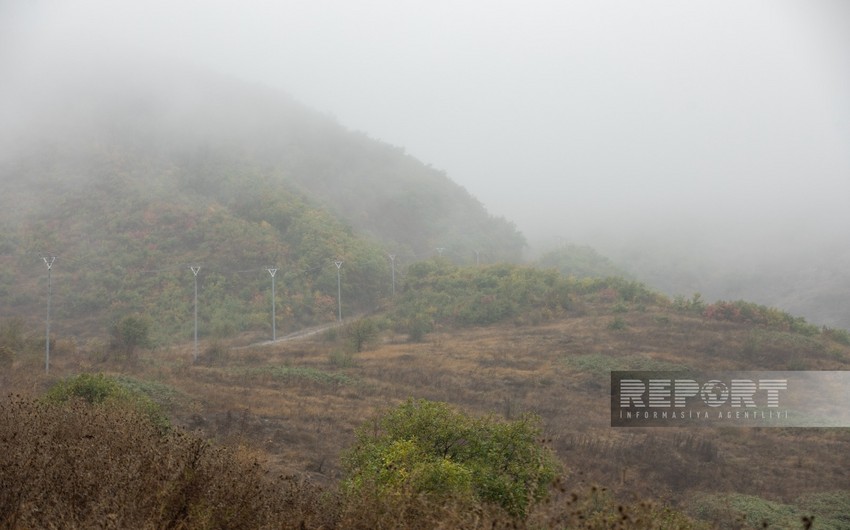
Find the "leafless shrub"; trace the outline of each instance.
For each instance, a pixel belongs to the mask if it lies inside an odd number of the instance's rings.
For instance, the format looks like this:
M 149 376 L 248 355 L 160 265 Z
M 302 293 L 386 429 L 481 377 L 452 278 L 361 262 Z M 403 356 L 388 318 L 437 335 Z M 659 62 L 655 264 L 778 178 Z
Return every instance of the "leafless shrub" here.
M 199 437 L 178 430 L 163 434 L 145 417 L 129 409 L 90 405 L 79 401 L 55 406 L 15 397 L 0 403 L 0 528 L 235 528 L 298 527 L 302 522 L 314 528 L 325 515 L 319 508 L 319 492 L 289 479 L 271 480 L 258 461 L 252 461 L 241 451 L 214 446 Z

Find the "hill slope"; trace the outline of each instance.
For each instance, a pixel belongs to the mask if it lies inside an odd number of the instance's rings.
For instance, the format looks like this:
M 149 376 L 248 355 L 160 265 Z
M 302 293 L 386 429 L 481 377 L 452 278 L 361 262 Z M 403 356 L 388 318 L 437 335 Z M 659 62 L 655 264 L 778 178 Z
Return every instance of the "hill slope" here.
M 152 314 L 160 337 L 188 336 L 192 280 L 188 265 L 201 266 L 203 332 L 223 335 L 246 330 L 270 331 L 270 278 L 266 268 L 280 268 L 280 326 L 293 328 L 334 318 L 336 311 L 336 258 L 344 262 L 341 272 L 343 309 L 346 314 L 372 309 L 390 289 L 389 251 L 402 265 L 435 253 L 435 247 L 446 247 L 446 256 L 469 263 L 478 252 L 488 260 L 518 260 L 525 240 L 509 222 L 490 216 L 480 203 L 448 178 L 395 148 L 345 129 L 327 117 L 299 105 L 281 93 L 197 70 L 141 63 L 104 66 L 82 63 L 52 71 L 33 83 L 7 86 L 3 92 L 18 104 L 0 109 L 8 125 L 0 136 L 0 178 L 6 191 L 0 198 L 0 260 L 2 264 L 0 316 L 20 315 L 42 319 L 45 295 L 43 256 L 59 256 L 53 271 L 58 328 L 94 332 L 124 313 Z M 44 88 L 24 94 L 22 85 Z
M 332 486 L 340 479 L 340 454 L 353 443 L 355 430 L 387 407 L 411 397 L 449 402 L 469 412 L 516 418 L 529 411 L 542 417 L 545 441 L 564 464 L 563 491 L 537 513 L 544 522 L 529 527 L 579 527 L 568 520 L 569 492 L 584 494 L 593 486 L 607 488 L 594 509 L 599 510 L 611 495 L 610 509 L 616 518 L 616 504 L 652 500 L 672 505 L 719 528 L 760 528 L 763 520 L 778 528 L 800 528 L 800 516 L 815 514 L 824 528 L 842 528 L 850 484 L 846 470 L 850 444 L 847 429 L 802 429 L 718 426 L 614 429 L 610 427 L 610 370 L 628 369 L 657 370 L 697 369 L 722 370 L 846 370 L 850 365 L 850 338 L 845 334 L 827 333 L 769 308 L 742 305 L 740 314 L 719 303 L 702 308 L 698 300 L 672 301 L 634 282 L 622 280 L 570 280 L 522 267 L 454 268 L 438 261 L 418 265 L 398 304 L 403 311 L 417 291 L 429 305 L 443 297 L 445 315 L 434 315 L 438 328 L 416 343 L 385 325 L 360 353 L 350 349 L 355 326 L 306 340 L 235 349 L 209 348 L 200 363 L 192 363 L 188 347 L 145 353 L 136 365 L 100 360 L 86 353 L 60 355 L 50 379 L 40 373 L 41 354 L 21 354 L 6 373 L 11 389 L 43 389 L 54 379 L 86 367 L 92 371 L 129 373 L 128 381 L 168 408 L 175 423 L 200 430 L 205 438 L 253 451 L 275 475 L 297 473 L 307 481 Z M 489 326 L 454 327 L 447 313 L 480 305 L 474 289 L 484 281 L 494 302 L 506 294 L 526 292 L 525 303 Z M 532 290 L 537 281 L 554 281 L 564 298 L 555 306 Z M 372 320 L 377 324 L 395 317 L 391 311 Z

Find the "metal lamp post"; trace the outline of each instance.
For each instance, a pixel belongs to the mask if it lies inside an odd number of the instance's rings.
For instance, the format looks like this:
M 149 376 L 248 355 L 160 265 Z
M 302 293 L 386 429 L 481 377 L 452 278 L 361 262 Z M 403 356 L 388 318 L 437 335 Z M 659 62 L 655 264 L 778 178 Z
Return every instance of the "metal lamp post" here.
M 337 268 L 338 290 L 338 321 L 342 323 L 341 302 L 341 286 L 340 271 L 343 261 L 337 260 L 333 262 Z

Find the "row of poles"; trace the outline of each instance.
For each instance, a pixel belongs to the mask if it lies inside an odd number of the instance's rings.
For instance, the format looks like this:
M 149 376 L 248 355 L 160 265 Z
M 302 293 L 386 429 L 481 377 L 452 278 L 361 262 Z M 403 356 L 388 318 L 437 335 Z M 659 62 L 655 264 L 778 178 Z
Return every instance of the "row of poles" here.
M 200 266 L 190 266 L 194 279 L 194 346 L 193 359 L 196 363 L 199 355 L 198 342 L 198 285 L 197 278 L 201 268 Z M 265 270 L 269 273 L 272 280 L 272 341 L 276 341 L 276 302 L 275 281 L 278 268 L 268 268 Z M 340 273 L 343 262 L 342 260 L 335 260 L 334 263 L 337 269 L 338 291 L 338 321 L 342 322 L 341 299 L 341 277 Z M 393 263 L 393 296 L 394 294 L 394 256 L 390 256 Z M 49 296 L 48 298 L 48 343 L 49 341 Z
M 46 331 L 45 373 L 49 374 L 50 360 L 50 324 L 52 284 L 51 279 L 52 267 L 56 259 L 55 256 L 41 258 L 47 267 L 48 275 L 48 285 Z M 197 361 L 199 355 L 198 346 L 198 276 L 201 266 L 190 266 L 189 268 L 193 274 L 194 282 L 194 347 L 193 360 Z M 272 341 L 276 341 L 276 315 L 275 280 L 278 268 L 266 268 L 272 279 Z M 338 322 L 342 322 L 341 297 L 341 268 L 344 262 L 336 259 L 333 264 L 337 267 L 338 305 Z M 392 278 L 392 296 L 395 296 L 396 279 L 395 264 L 396 254 L 387 254 L 391 262 Z M 435 248 L 441 257 L 444 251 L 444 247 Z M 476 264 L 479 264 L 479 252 L 476 250 Z
M 48 275 L 47 315 L 46 322 L 46 340 L 45 373 L 49 375 L 50 359 L 50 327 L 52 282 L 51 273 L 56 256 L 42 258 L 47 267 Z M 198 276 L 201 266 L 188 266 L 193 274 L 194 284 L 194 345 L 193 360 L 197 361 L 199 355 L 198 342 Z M 277 268 L 266 268 L 272 279 L 272 340 L 276 342 L 276 305 L 275 282 Z M 334 263 L 337 269 L 338 291 L 338 321 L 342 322 L 341 299 L 341 268 L 344 262 L 336 259 Z M 395 255 L 389 255 L 392 263 L 392 293 L 395 294 Z

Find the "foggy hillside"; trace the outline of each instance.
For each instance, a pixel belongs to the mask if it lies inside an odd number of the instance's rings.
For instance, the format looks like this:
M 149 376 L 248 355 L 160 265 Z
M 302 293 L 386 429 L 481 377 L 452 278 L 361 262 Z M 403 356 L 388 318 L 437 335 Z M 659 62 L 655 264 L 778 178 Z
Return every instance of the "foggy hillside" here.
M 490 2 L 147 0 L 0 0 L 0 391 L 0 527 L 339 528 L 807 528 L 845 530 L 850 526 L 850 436 L 846 377 L 850 361 L 850 4 L 847 0 L 773 0 L 692 2 L 613 0 Z
M 86 159 L 96 152 L 117 151 L 202 172 L 198 187 L 208 186 L 225 167 L 250 166 L 278 176 L 289 185 L 297 187 L 359 229 L 374 235 L 398 252 L 425 258 L 441 247 L 461 261 L 473 260 L 476 249 L 491 261 L 519 259 L 524 241 L 512 224 L 488 214 L 480 202 L 446 176 L 406 154 L 403 149 L 370 139 L 366 134 L 347 130 L 330 118 L 293 101 L 282 92 L 179 64 L 162 64 L 123 58 L 120 64 L 102 56 L 89 62 L 56 65 L 56 70 L 35 73 L 37 90 L 13 86 L 5 100 L 7 118 L 0 160 L 6 160 L 4 182 L 16 180 L 9 167 L 31 157 L 52 157 L 64 167 L 76 165 L 81 171 L 64 173 L 52 186 L 68 186 L 87 182 Z
M 341 127 L 331 118 L 311 110 L 278 91 L 183 65 L 130 61 L 106 62 L 102 61 L 42 66 L 35 83 L 6 85 L 3 112 L 7 122 L 0 145 L 0 179 L 5 187 L 0 203 L 3 314 L 41 318 L 45 269 L 41 257 L 55 256 L 55 309 L 59 325 L 79 325 L 78 333 L 100 332 L 121 315 L 146 314 L 155 319 L 161 340 L 189 333 L 191 276 L 187 265 L 201 265 L 202 319 L 205 330 L 215 336 L 268 328 L 269 267 L 280 268 L 281 329 L 293 329 L 336 318 L 337 286 L 335 259 L 345 263 L 340 270 L 344 313 L 370 311 L 390 289 L 390 253 L 400 267 L 439 253 L 459 263 L 517 261 L 526 242 L 510 222 L 489 215 L 480 203 L 448 177 L 405 154 L 403 150 Z
M 597 240 L 597 246 L 622 268 L 670 296 L 700 293 L 706 300 L 748 300 L 772 306 L 802 316 L 817 324 L 850 329 L 850 306 L 846 303 L 850 296 L 850 257 L 845 238 L 832 230 L 841 230 L 837 225 L 818 230 L 796 232 L 791 229 L 775 237 L 746 242 L 718 240 L 716 235 L 692 235 L 687 238 L 664 236 L 659 237 L 639 236 L 629 242 Z
M 491 213 L 510 219 L 533 242 L 552 240 L 590 246 L 613 259 L 619 267 L 673 295 L 702 291 L 704 298 L 748 298 L 798 313 L 824 324 L 850 326 L 843 300 L 850 289 L 845 254 L 848 226 L 850 94 L 850 4 L 841 0 L 738 2 L 724 0 L 697 5 L 659 1 L 565 2 L 538 1 L 494 6 L 484 3 L 409 5 L 384 0 L 303 4 L 216 1 L 187 3 L 177 10 L 171 2 L 118 3 L 101 0 L 73 0 L 65 2 L 0 2 L 0 144 L 18 153 L 35 145 L 61 152 L 74 137 L 82 146 L 121 143 L 157 148 L 165 161 L 177 152 L 185 159 L 209 160 L 212 168 L 238 158 L 271 168 L 361 231 L 397 245 L 392 252 L 431 256 L 439 246 L 455 260 L 471 262 L 475 250 L 490 261 L 519 255 L 515 228 L 481 214 L 481 205 L 438 172 L 404 154 L 434 165 L 482 201 Z M 453 190 L 446 196 L 430 185 L 413 192 L 400 190 L 421 180 Z M 206 74 L 206 68 L 264 84 L 249 88 L 234 79 Z M 281 94 L 281 90 L 333 117 L 308 111 Z M 37 142 L 21 142 L 22 127 Z M 117 104 L 112 97 L 121 92 L 130 97 Z M 338 129 L 337 121 L 364 134 Z M 16 207 L 29 208 L 19 193 Z M 534 245 L 540 254 L 553 246 Z

